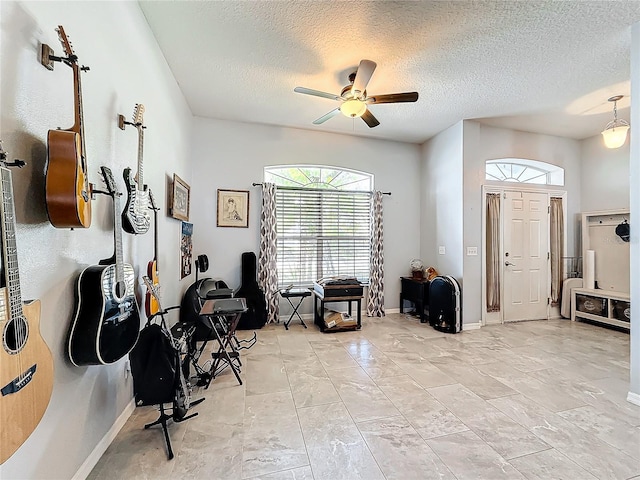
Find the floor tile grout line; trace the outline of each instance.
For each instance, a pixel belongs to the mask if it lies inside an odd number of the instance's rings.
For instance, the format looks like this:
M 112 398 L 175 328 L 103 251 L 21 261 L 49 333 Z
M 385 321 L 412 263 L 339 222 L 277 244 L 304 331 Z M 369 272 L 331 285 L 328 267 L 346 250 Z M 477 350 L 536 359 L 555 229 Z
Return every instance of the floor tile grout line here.
M 313 472 L 313 466 L 311 463 L 311 457 L 310 457 L 306 439 L 305 438 L 300 419 L 298 408 L 296 405 L 295 398 L 293 394 L 293 387 L 291 381 L 289 377 L 289 373 L 283 360 L 283 366 L 285 374 L 287 377 L 287 381 L 289 385 L 292 401 L 298 424 L 300 430 L 300 434 L 302 438 L 306 456 L 307 457 L 307 461 L 312 473 L 312 477 L 315 478 L 315 474 Z M 279 340 L 277 336 L 276 338 L 279 345 Z

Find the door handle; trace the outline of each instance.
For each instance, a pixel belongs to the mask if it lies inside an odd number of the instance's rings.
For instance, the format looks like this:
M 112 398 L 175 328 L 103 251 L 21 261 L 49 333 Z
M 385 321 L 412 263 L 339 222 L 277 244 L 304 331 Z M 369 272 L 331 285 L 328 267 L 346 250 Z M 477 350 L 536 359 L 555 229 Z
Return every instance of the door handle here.
M 505 266 L 514 266 L 516 265 L 508 261 L 505 261 Z

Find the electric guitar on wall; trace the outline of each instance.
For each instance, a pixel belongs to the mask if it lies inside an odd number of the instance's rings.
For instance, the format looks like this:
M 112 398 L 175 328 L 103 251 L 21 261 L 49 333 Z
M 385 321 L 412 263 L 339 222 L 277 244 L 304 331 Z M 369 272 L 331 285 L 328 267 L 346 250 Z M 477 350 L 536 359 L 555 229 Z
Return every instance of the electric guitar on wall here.
M 159 286 L 158 259 L 158 211 L 159 209 L 155 204 L 154 198 L 151 190 L 149 188 L 148 192 L 151 206 L 150 207 L 154 213 L 154 259 L 148 263 L 147 274 L 151 283 L 157 290 Z M 159 295 L 155 295 L 149 287 L 146 293 L 145 309 L 147 317 L 148 317 L 159 312 L 160 309 L 158 299 Z
M 2 345 L 0 352 L 0 464 L 4 463 L 25 441 L 32 433 L 42 418 L 48 405 L 53 390 L 53 362 L 51 353 L 39 332 L 40 302 L 36 300 L 22 305 L 16 244 L 15 212 L 11 174 L 6 166 L 22 166 L 23 162 L 10 164 L 6 162 L 6 155 L 0 143 L 0 218 L 2 253 L 0 261 L 0 329 L 2 337 Z
M 144 134 L 143 115 L 146 108 L 141 104 L 136 104 L 133 117 L 133 122 L 124 122 L 121 118 L 120 123 L 122 129 L 126 123 L 135 126 L 138 132 L 138 155 L 137 174 L 132 180 L 131 175 L 131 168 L 126 168 L 123 173 L 128 196 L 126 204 L 122 214 L 123 229 L 128 233 L 133 234 L 144 234 L 149 230 L 150 224 L 150 216 L 148 206 L 148 193 L 147 186 L 143 181 L 143 152 Z
M 119 196 L 111 170 L 103 165 L 101 169 L 108 193 L 113 198 L 114 210 L 114 256 L 82 271 L 77 281 L 77 303 L 74 317 L 70 329 L 67 347 L 69 359 L 75 366 L 109 364 L 115 362 L 130 352 L 137 342 L 140 326 L 140 318 L 134 290 L 135 273 L 132 266 L 123 262 L 123 256 L 120 207 Z
M 82 107 L 82 99 L 80 75 L 81 71 L 88 71 L 88 67 L 78 65 L 78 58 L 74 53 L 62 26 L 57 29 L 66 57 L 59 60 L 72 68 L 74 84 L 74 124 L 71 128 L 64 130 L 49 130 L 47 139 L 46 196 L 47 213 L 50 221 L 55 228 L 89 228 L 91 223 L 91 186 L 88 181 Z

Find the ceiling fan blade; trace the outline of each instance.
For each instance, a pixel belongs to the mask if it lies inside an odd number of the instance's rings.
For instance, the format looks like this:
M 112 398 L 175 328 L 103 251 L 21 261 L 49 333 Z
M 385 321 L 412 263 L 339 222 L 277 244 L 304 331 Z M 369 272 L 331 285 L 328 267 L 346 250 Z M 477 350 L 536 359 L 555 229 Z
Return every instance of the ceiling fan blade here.
M 418 99 L 418 92 L 406 92 L 404 93 L 399 93 L 380 95 L 371 96 L 366 99 L 366 103 L 376 104 L 389 103 L 416 102 Z
M 379 125 L 380 123 L 377 119 L 371 112 L 368 108 L 363 115 L 361 117 L 364 122 L 371 128 L 373 128 Z
M 339 101 L 343 99 L 338 95 L 333 94 L 315 90 L 302 87 L 295 87 L 294 92 L 310 95 L 326 98 Z
M 377 65 L 375 62 L 368 60 L 362 59 L 358 67 L 351 91 L 352 95 L 358 97 L 364 92 L 372 76 Z
M 340 109 L 336 108 L 323 116 L 312 122 L 314 124 L 318 125 L 323 123 L 329 119 L 340 113 Z

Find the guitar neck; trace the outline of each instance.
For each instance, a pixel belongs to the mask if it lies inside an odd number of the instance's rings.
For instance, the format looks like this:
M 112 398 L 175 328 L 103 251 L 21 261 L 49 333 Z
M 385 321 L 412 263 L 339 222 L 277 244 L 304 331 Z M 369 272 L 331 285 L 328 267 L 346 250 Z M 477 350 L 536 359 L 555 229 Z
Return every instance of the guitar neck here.
M 143 171 L 143 153 L 144 133 L 143 126 L 139 125 L 137 128 L 139 133 L 138 142 L 138 162 L 137 169 L 138 167 L 137 174 L 137 190 L 144 190 Z
M 124 277 L 122 237 L 122 224 L 120 210 L 121 212 L 119 195 L 116 191 L 113 196 L 114 210 L 114 237 L 116 268 L 116 282 L 124 282 Z
M 84 135 L 83 112 L 82 98 L 81 81 L 81 70 L 76 60 L 71 66 L 73 71 L 74 85 L 74 124 L 71 130 L 79 134 L 81 138 L 81 154 L 84 162 L 86 149 L 85 144 Z
M 154 208 L 154 258 L 156 265 L 156 270 L 159 271 L 158 250 L 158 210 Z
M 10 313 L 12 318 L 16 318 L 23 315 L 23 307 L 21 295 L 15 229 L 15 212 L 11 173 L 6 167 L 0 167 L 0 187 L 2 191 L 1 219 L 2 225 L 3 260 L 5 264 L 5 277 L 9 300 Z

